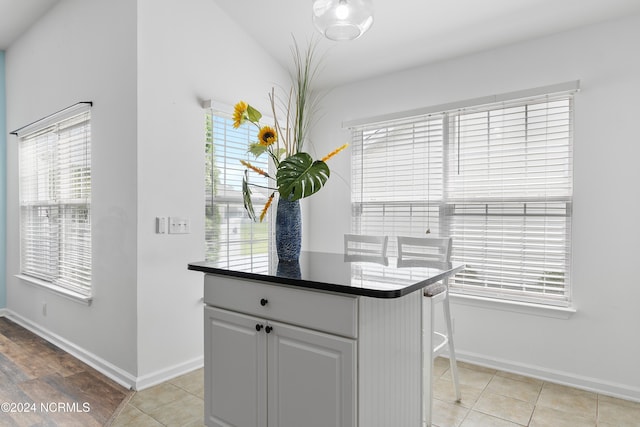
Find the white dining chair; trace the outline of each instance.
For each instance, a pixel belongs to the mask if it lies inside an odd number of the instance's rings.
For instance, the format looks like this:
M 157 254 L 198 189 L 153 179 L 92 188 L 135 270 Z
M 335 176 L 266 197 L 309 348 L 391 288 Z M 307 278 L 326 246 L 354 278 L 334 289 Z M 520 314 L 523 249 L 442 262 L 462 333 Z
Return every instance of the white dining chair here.
M 398 267 L 433 266 L 439 268 L 450 263 L 452 244 L 452 238 L 448 237 L 439 238 L 435 237 L 415 237 L 397 236 L 397 247 L 398 255 L 397 259 Z M 450 368 L 454 386 L 456 401 L 460 401 L 461 397 L 453 337 L 449 298 L 448 279 L 426 286 L 424 292 L 425 301 L 430 304 L 431 325 L 434 325 L 434 312 L 437 304 L 442 303 L 446 332 L 433 331 L 434 344 L 431 350 L 425 349 L 424 354 L 432 353 L 430 363 L 448 347 Z M 428 396 L 428 405 L 432 405 L 433 378 L 431 378 L 429 388 L 426 392 Z M 423 334 L 428 333 L 427 328 L 423 326 Z M 424 342 L 432 342 L 426 338 Z M 431 425 L 429 420 L 427 425 Z
M 388 236 L 365 235 L 353 234 L 344 234 L 344 257 L 345 261 L 351 261 L 374 262 L 388 265 L 387 249 L 388 243 Z

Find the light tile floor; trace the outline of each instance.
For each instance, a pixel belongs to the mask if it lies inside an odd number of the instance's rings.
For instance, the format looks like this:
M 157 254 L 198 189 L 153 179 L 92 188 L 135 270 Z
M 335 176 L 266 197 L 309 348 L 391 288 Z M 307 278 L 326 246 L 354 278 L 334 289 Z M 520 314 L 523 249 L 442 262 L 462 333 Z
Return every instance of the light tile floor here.
M 204 393 L 203 370 L 199 369 L 192 372 L 147 389 L 135 393 L 114 420 L 110 427 L 156 427 L 165 426 L 188 427 L 198 427 L 203 426 L 204 408 Z
M 462 398 L 460 403 L 456 404 L 448 359 L 438 358 L 435 362 L 435 373 L 433 415 L 432 423 L 438 427 L 516 427 L 520 426 L 545 427 L 640 427 L 640 404 L 518 375 L 459 362 L 458 367 Z
M 447 359 L 439 358 L 435 362 L 435 372 L 433 413 L 433 425 L 439 427 L 516 427 L 520 426 L 545 427 L 640 427 L 640 403 L 631 402 L 531 378 L 459 362 L 458 367 L 463 401 L 456 403 Z M 199 369 L 193 372 L 134 394 L 113 422 L 111 427 L 146 427 L 171 426 L 198 427 L 203 425 L 203 398 L 204 394 L 203 371 Z

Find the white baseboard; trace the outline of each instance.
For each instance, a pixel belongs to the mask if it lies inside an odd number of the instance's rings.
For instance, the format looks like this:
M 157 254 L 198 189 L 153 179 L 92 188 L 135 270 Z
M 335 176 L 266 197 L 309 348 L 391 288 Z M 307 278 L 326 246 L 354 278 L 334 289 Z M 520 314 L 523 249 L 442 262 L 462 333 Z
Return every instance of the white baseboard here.
M 6 317 L 28 330 L 48 341 L 90 366 L 119 384 L 129 389 L 134 389 L 136 382 L 136 377 L 105 360 L 86 350 L 78 346 L 62 337 L 36 324 L 9 310 L 6 310 Z
M 62 337 L 38 325 L 7 309 L 0 309 L 0 317 L 4 316 L 37 335 L 50 342 L 87 364 L 119 384 L 131 390 L 141 390 L 161 383 L 200 368 L 204 365 L 204 358 L 200 357 L 145 375 L 137 377 L 121 369 L 107 361 L 84 349 L 74 344 Z
M 187 373 L 203 367 L 204 363 L 204 357 L 199 357 L 189 361 L 148 374 L 137 378 L 135 389 L 138 390 L 142 390 L 153 386 L 174 378 Z
M 553 370 L 503 359 L 487 357 L 483 355 L 473 353 L 456 351 L 456 356 L 457 360 L 462 361 L 503 371 L 522 375 L 589 391 L 636 402 L 640 402 L 640 388 L 628 385 L 610 382 L 594 378 L 576 375 L 571 373 Z

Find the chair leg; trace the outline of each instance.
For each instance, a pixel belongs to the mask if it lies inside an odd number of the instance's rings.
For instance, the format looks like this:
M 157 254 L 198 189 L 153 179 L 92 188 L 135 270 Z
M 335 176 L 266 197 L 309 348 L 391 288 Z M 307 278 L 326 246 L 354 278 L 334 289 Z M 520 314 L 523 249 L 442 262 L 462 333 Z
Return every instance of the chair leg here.
M 443 302 L 443 310 L 447 331 L 449 355 L 450 366 L 452 377 L 454 384 L 454 389 L 456 397 L 456 401 L 461 401 L 461 396 L 455 352 L 453 336 L 453 331 L 450 310 L 448 290 L 447 289 L 447 294 Z
M 433 386 L 434 382 L 433 373 L 433 343 L 434 308 L 433 299 L 424 297 L 422 298 L 423 310 L 422 308 L 423 316 L 422 334 L 423 338 L 423 364 L 424 364 L 422 376 L 423 386 L 423 426 L 432 427 L 433 395 Z

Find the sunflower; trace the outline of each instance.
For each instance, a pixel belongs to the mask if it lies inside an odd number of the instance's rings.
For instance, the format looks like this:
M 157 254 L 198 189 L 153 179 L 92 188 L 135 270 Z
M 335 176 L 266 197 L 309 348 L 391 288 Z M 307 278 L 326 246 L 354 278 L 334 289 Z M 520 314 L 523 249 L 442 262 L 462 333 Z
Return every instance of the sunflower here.
M 260 130 L 258 136 L 258 143 L 263 146 L 269 146 L 276 142 L 277 138 L 277 134 L 275 129 L 269 126 L 263 126 Z
M 233 127 L 236 128 L 243 124 L 248 117 L 247 111 L 248 107 L 248 104 L 242 101 L 241 101 L 236 104 L 234 108 L 233 119 L 234 120 Z

